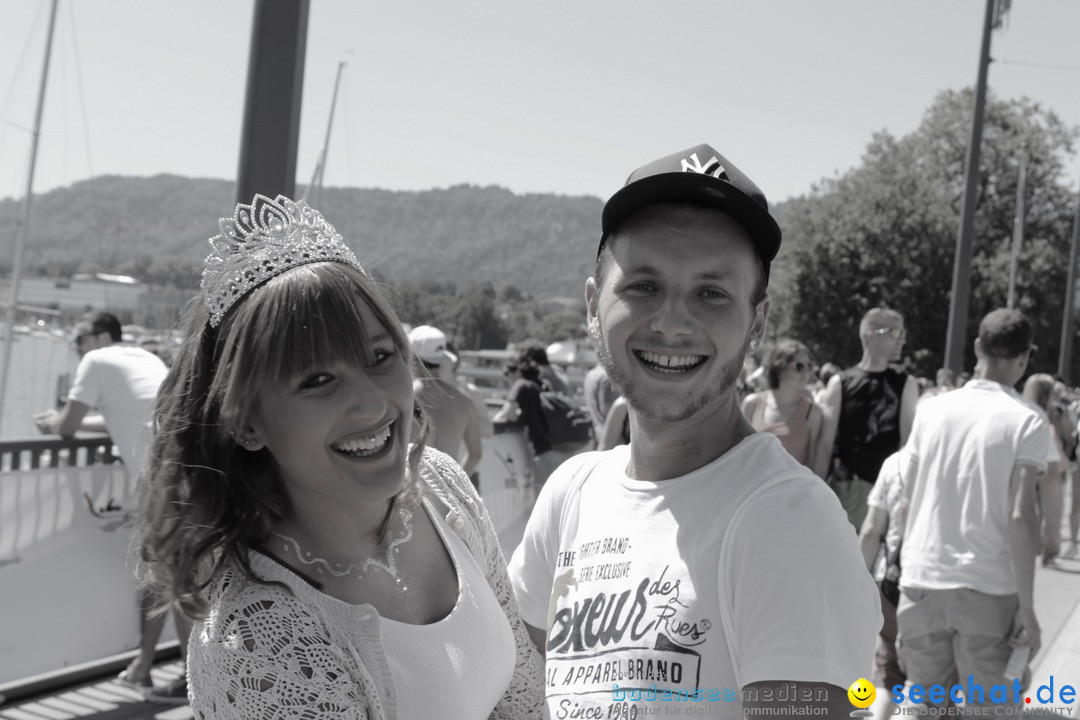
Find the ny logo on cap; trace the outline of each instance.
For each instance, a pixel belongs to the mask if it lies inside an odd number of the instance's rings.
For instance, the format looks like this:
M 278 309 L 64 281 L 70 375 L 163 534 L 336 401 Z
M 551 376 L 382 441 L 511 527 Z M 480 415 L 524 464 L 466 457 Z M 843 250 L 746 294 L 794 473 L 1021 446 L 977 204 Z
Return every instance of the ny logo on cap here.
M 692 153 L 688 159 L 681 159 L 682 172 L 693 172 L 711 175 L 718 179 L 727 179 L 726 169 L 720 163 L 718 159 L 714 156 L 703 166 L 700 162 L 696 153 Z

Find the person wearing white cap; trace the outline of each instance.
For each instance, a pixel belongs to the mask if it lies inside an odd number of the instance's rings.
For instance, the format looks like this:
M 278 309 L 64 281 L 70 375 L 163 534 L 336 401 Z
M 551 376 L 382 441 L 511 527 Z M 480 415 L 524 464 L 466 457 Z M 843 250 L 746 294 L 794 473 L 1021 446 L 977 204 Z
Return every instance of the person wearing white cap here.
M 447 350 L 447 339 L 442 331 L 430 325 L 422 325 L 412 329 L 408 337 L 417 361 L 414 365 L 414 392 L 417 400 L 427 413 L 432 434 L 429 444 L 458 460 L 468 476 L 473 477 L 479 464 L 482 452 L 481 425 L 476 406 L 468 394 L 454 383 L 450 371 L 457 362 L 457 356 Z

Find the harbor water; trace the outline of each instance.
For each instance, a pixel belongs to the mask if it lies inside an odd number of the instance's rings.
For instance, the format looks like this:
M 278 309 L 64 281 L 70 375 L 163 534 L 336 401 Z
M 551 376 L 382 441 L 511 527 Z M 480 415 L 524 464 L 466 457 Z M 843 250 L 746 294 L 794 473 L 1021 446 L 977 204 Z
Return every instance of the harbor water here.
M 33 331 L 25 333 L 15 332 L 12 347 L 5 402 L 0 415 L 0 438 L 33 437 L 39 434 L 32 420 L 34 414 L 57 405 L 57 382 L 60 375 L 73 374 L 78 358 L 66 337 L 58 337 L 45 331 Z

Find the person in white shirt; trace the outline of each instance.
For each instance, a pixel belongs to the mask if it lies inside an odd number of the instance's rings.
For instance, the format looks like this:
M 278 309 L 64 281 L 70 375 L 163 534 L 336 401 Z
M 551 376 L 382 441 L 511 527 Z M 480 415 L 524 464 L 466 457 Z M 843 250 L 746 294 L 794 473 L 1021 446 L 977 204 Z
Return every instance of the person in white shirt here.
M 1023 644 L 1033 656 L 1040 646 L 1040 631 L 1033 605 L 1034 564 L 1038 546 L 1039 526 L 1035 497 L 1036 479 L 1045 472 L 1051 437 L 1043 414 L 1021 398 L 1014 388 L 1026 370 L 1031 351 L 1033 331 L 1030 321 L 1019 311 L 999 308 L 982 318 L 974 348 L 977 360 L 974 378 L 960 388 L 921 402 L 906 449 L 911 458 L 903 481 L 908 503 L 901 557 L 901 596 L 897 612 L 899 657 L 909 685 L 944 684 L 955 667 L 966 688 L 969 675 L 983 688 L 1013 684 L 1003 675 L 1014 648 Z M 991 697 L 967 697 L 968 705 L 989 704 Z
M 138 474 L 150 437 L 152 412 L 158 389 L 168 369 L 159 357 L 141 348 L 122 343 L 122 329 L 118 318 L 106 312 L 91 312 L 79 317 L 74 328 L 74 346 L 81 359 L 64 405 L 59 411 L 49 410 L 34 416 L 39 431 L 71 438 L 78 430 L 108 432 L 117 446 L 123 461 L 132 475 Z M 89 413 L 95 407 L 100 415 Z
M 49 410 L 34 417 L 40 432 L 70 437 L 78 430 L 108 432 L 118 449 L 127 471 L 136 477 L 140 474 L 152 433 L 151 421 L 158 390 L 167 373 L 167 367 L 158 356 L 144 349 L 123 343 L 121 322 L 111 313 L 95 311 L 81 315 L 74 327 L 74 344 L 80 358 L 65 404 L 59 411 Z M 139 595 L 140 625 L 139 653 L 117 678 L 121 683 L 138 690 L 152 692 L 150 673 L 166 617 L 151 613 L 158 600 L 153 593 L 141 591 Z M 151 698 L 165 702 L 186 700 L 186 693 L 165 685 Z M 174 619 L 182 653 L 186 651 L 184 641 L 191 625 L 180 613 L 174 613 Z
M 709 145 L 700 145 L 640 167 L 605 206 L 595 275 L 586 282 L 587 322 L 603 367 L 628 404 L 631 444 L 575 456 L 556 471 L 542 491 L 509 569 L 523 617 L 538 647 L 546 653 L 547 704 L 550 717 L 637 717 L 699 710 L 685 700 L 714 701 L 720 718 L 773 710 L 846 716 L 851 710 L 846 688 L 870 671 L 881 614 L 876 587 L 863 566 L 855 536 L 834 493 L 784 450 L 774 434 L 756 433 L 740 412 L 736 386 L 746 353 L 760 342 L 768 314 L 767 271 L 780 246 L 780 231 L 759 188 Z

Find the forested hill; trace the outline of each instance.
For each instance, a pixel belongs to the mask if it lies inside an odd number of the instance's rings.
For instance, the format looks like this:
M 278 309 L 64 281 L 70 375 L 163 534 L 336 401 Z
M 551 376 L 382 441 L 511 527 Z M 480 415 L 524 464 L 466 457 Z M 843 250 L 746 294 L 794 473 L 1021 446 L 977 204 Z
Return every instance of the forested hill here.
M 513 286 L 535 296 L 579 296 L 595 255 L 602 202 L 599 198 L 532 194 L 519 196 L 499 187 L 459 186 L 413 193 L 368 189 L 325 188 L 317 205 L 368 267 L 389 282 L 418 285 L 455 283 L 458 287 L 488 282 L 497 287 Z M 25 257 L 26 273 L 65 276 L 78 272 L 127 273 L 147 282 L 188 288 L 197 281 L 195 269 L 208 252 L 207 238 L 217 233 L 216 218 L 233 213 L 235 185 L 226 181 L 161 175 L 148 178 L 104 176 L 34 197 Z M 11 199 L 0 201 L 0 234 L 13 246 L 21 203 Z M 9 252 L 0 259 L 0 271 L 9 274 L 12 260 Z

